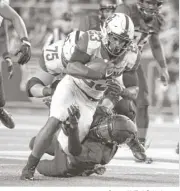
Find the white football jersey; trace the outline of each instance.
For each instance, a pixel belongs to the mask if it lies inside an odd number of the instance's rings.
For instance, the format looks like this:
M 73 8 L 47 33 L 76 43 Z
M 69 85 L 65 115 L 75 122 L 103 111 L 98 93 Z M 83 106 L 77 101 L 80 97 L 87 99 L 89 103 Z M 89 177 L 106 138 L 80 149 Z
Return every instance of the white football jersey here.
M 90 56 L 90 61 L 94 59 L 95 58 L 101 58 L 105 60 L 105 56 L 102 52 L 101 39 L 101 35 L 99 32 L 95 31 L 91 30 L 93 31 L 87 31 L 82 37 L 82 44 L 84 43 L 87 45 L 80 45 L 85 49 L 80 51 L 85 52 Z M 74 78 L 74 81 L 77 86 L 87 95 L 97 100 L 101 99 L 107 87 L 107 83 L 106 80 L 90 80 Z M 127 70 L 131 70 L 135 65 L 137 59 L 138 51 L 138 47 L 134 44 L 132 44 L 130 50 L 121 56 L 120 57 L 115 65 L 114 70 L 114 77 L 116 77 L 120 76 L 123 72 Z M 79 56 L 79 54 L 76 55 Z
M 48 72 L 49 73 L 56 76 L 57 75 L 61 74 L 63 70 L 67 65 L 67 63 L 70 58 L 75 46 L 76 40 L 83 32 L 77 31 L 73 31 L 73 32 L 69 34 L 65 40 L 61 40 L 57 41 L 54 43 L 45 47 L 44 46 L 43 53 L 45 67 Z

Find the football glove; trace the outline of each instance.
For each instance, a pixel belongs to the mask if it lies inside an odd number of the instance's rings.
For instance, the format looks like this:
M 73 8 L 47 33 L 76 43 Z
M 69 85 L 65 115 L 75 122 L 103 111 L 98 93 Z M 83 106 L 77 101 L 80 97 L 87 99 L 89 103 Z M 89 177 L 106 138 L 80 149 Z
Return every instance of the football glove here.
M 22 43 L 20 48 L 15 54 L 16 57 L 19 53 L 20 55 L 20 57 L 18 61 L 18 64 L 23 65 L 29 61 L 31 57 L 31 45 L 27 38 L 25 37 L 21 39 L 21 41 Z

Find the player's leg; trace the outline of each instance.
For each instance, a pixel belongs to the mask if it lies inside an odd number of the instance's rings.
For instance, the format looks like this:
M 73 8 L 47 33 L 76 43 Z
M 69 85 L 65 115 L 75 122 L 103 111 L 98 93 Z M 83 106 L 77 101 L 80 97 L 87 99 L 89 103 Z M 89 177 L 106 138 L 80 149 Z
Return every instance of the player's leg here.
M 149 121 L 149 117 L 148 108 L 149 104 L 148 97 L 148 88 L 146 78 L 141 65 L 140 65 L 137 71 L 139 82 L 139 93 L 136 101 L 137 109 L 136 121 L 138 130 L 138 137 L 140 142 L 144 145 L 146 140 L 147 130 L 148 132 Z
M 55 147 L 57 139 L 56 134 L 53 139 L 51 144 L 46 151 L 46 153 L 52 156 L 56 155 L 55 154 Z M 30 141 L 29 146 L 30 150 L 33 150 L 34 144 L 36 137 L 33 137 Z
M 0 58 L 0 119 L 3 124 L 7 127 L 11 129 L 15 127 L 14 121 L 13 120 L 11 116 L 11 114 L 10 114 L 4 109 L 5 103 L 5 95 L 3 85 L 2 70 L 1 72 L 2 68 L 1 66 L 2 62 L 3 62 L 1 56 Z
M 79 138 L 81 142 L 82 142 L 85 137 L 88 133 L 92 122 L 93 120 L 93 116 L 95 112 L 98 103 L 97 101 L 93 101 L 89 100 L 86 96 L 78 87 L 74 86 L 75 90 L 74 92 L 75 96 L 75 103 L 78 107 L 80 112 L 80 116 L 78 125 L 79 129 Z M 63 133 L 65 132 L 61 131 L 58 136 L 58 140 L 60 143 L 63 150 L 66 154 L 69 154 L 68 145 L 68 137 Z
M 54 145 L 55 149 L 54 147 L 55 156 L 53 160 L 44 160 L 40 161 L 40 162 L 37 167 L 37 171 L 45 176 L 58 177 L 62 177 L 66 176 L 66 174 L 68 170 L 68 165 L 67 167 L 68 162 L 67 160 L 67 156 L 63 151 L 57 139 L 55 139 Z
M 52 142 L 54 136 L 58 129 L 59 129 L 61 122 L 66 120 L 68 116 L 67 108 L 69 108 L 74 102 L 74 94 L 73 90 L 74 88 L 74 84 L 69 81 L 69 76 L 66 76 L 58 85 L 53 95 L 50 110 L 50 115 L 47 122 L 44 127 L 40 130 L 36 137 L 33 149 L 28 159 L 28 161 L 22 172 L 21 179 L 33 179 L 34 173 L 37 166 L 42 156 L 46 151 Z

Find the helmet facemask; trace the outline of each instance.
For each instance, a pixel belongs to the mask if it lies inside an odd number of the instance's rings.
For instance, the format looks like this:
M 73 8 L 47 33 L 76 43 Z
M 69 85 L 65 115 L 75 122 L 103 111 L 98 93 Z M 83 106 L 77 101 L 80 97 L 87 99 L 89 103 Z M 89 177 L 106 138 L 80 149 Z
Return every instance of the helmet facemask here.
M 143 15 L 144 16 L 148 18 L 152 18 L 160 13 L 159 12 L 159 11 L 162 6 L 162 0 L 139 0 L 138 4 L 137 2 L 138 8 Z
M 99 10 L 100 18 L 102 20 L 104 20 L 113 14 L 115 10 L 116 6 L 114 5 L 109 5 L 105 6 L 101 6 Z
M 105 21 L 101 31 L 102 33 L 102 43 L 110 55 L 116 57 L 121 55 L 126 51 L 127 51 L 134 37 L 134 26 L 132 20 L 126 15 L 122 13 L 114 13 L 114 14 L 107 18 L 106 21 Z
M 114 56 L 118 56 L 126 51 L 131 41 L 127 38 L 123 35 L 125 34 L 120 35 L 120 36 L 113 33 L 109 33 L 107 36 L 108 39 L 106 40 L 108 41 L 107 46 L 106 44 L 109 53 Z
M 99 6 L 99 11 L 100 19 L 103 21 L 107 18 L 113 14 L 116 8 L 116 1 L 110 0 L 101 0 Z

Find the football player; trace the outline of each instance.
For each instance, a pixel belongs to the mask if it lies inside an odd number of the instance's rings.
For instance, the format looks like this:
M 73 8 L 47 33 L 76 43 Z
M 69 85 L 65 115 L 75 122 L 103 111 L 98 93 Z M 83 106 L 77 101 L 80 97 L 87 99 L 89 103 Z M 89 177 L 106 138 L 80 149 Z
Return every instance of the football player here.
M 60 18 L 56 19 L 52 21 L 53 28 L 51 33 L 48 36 L 45 42 L 44 48 L 45 47 L 49 45 L 54 43 L 59 40 L 64 40 L 67 36 L 69 33 L 73 31 L 72 25 L 72 21 L 73 17 L 72 12 L 68 11 L 67 11 L 63 13 Z
M 143 147 L 139 143 L 136 135 L 137 131 L 135 124 L 128 118 L 122 115 L 108 115 L 105 111 L 103 116 L 100 119 L 97 113 L 98 122 L 94 126 L 92 125 L 89 133 L 81 145 L 79 138 L 78 127 L 78 120 L 80 114 L 75 106 L 71 106 L 68 110 L 68 120 L 64 128 L 66 132 L 68 139 L 68 147 L 70 152 L 70 156 L 64 153 L 60 143 L 59 142 L 58 134 L 55 135 L 51 145 L 46 152 L 47 153 L 53 156 L 55 156 L 53 160 L 42 160 L 37 167 L 37 171 L 45 176 L 60 177 L 87 176 L 88 176 L 94 173 L 101 175 L 105 172 L 105 165 L 111 161 L 118 149 L 118 145 L 126 143 L 135 150 L 138 150 L 142 158 L 146 158 Z M 32 150 L 34 145 L 35 137 L 30 141 L 30 149 Z
M 79 137 L 81 142 L 89 131 L 90 126 L 92 122 L 95 111 L 99 101 L 102 97 L 107 87 L 108 87 L 109 79 L 120 76 L 125 70 L 132 70 L 137 67 L 136 62 L 138 59 L 138 49 L 132 41 L 134 36 L 134 26 L 131 20 L 126 14 L 116 13 L 109 17 L 104 24 L 103 32 L 99 32 L 91 30 L 84 33 L 77 42 L 75 47 L 72 48 L 72 54 L 69 60 L 65 65 L 66 67 L 63 72 L 67 74 L 58 85 L 53 95 L 50 110 L 50 114 L 46 124 L 37 135 L 33 149 L 28 159 L 27 165 L 23 169 L 21 179 L 32 179 L 36 168 L 42 156 L 50 144 L 53 138 L 53 136 L 68 117 L 67 109 L 73 104 L 77 104 L 81 115 L 79 121 Z M 61 130 L 60 132 L 59 139 L 63 150 L 67 155 L 69 152 L 67 147 L 68 143 L 68 137 Z M 51 52 L 50 57 L 55 54 L 55 50 Z
M 143 48 L 149 39 L 150 46 L 154 57 L 160 65 L 161 69 L 161 74 L 164 85 L 168 85 L 169 76 L 165 58 L 162 46 L 159 39 L 159 32 L 161 28 L 162 22 L 162 18 L 159 12 L 161 5 L 162 7 L 163 0 L 140 0 L 135 4 L 128 5 L 122 4 L 117 7 L 115 12 L 120 13 L 124 13 L 130 16 L 135 26 L 135 34 L 134 38 L 138 45 L 140 51 L 143 51 Z M 149 121 L 148 108 L 149 104 L 148 99 L 148 90 L 147 81 L 141 65 L 140 65 L 137 71 L 138 76 L 139 80 L 139 92 L 138 97 L 136 102 L 137 108 L 137 118 L 136 120 L 138 129 L 138 135 L 141 142 L 145 145 L 147 131 L 148 129 Z
M 79 22 L 80 24 L 78 28 L 81 31 L 95 30 L 100 31 L 106 18 L 107 18 L 113 14 L 116 8 L 116 1 L 108 0 L 101 0 L 99 6 L 99 13 L 97 14 L 91 14 L 87 16 L 81 17 Z
M 27 94 L 30 97 L 35 97 L 40 98 L 48 96 L 51 96 L 55 88 L 51 88 L 56 84 L 57 86 L 57 82 L 56 77 L 58 77 L 58 79 L 62 79 L 64 76 L 63 71 L 72 53 L 71 51 L 72 51 L 75 46 L 77 41 L 84 32 L 78 31 L 74 31 L 69 34 L 65 40 L 60 40 L 48 46 L 44 47 L 42 56 L 40 59 L 39 63 L 40 67 L 39 69 L 34 76 L 30 79 L 28 81 L 26 86 Z
M 13 71 L 13 66 L 9 52 L 8 43 L 8 33 L 6 20 L 7 20 L 11 21 L 22 42 L 21 47 L 16 53 L 16 55 L 20 53 L 21 55 L 18 61 L 19 64 L 22 65 L 28 62 L 31 56 L 30 43 L 29 43 L 26 29 L 25 25 L 21 17 L 8 5 L 8 1 L 0 1 L 0 30 L 5 31 L 2 33 L 4 33 L 2 41 L 0 44 L 0 51 L 2 58 L 3 56 L 4 61 L 8 66 L 8 70 L 10 74 L 10 77 L 12 77 Z M 2 77 L 1 70 L 1 66 L 0 69 L 0 119 L 3 124 L 7 127 L 11 129 L 14 128 L 15 125 L 11 116 L 4 108 L 5 104 L 5 97 L 3 87 Z M 2 62 L 1 58 L 0 57 L 0 66 Z

